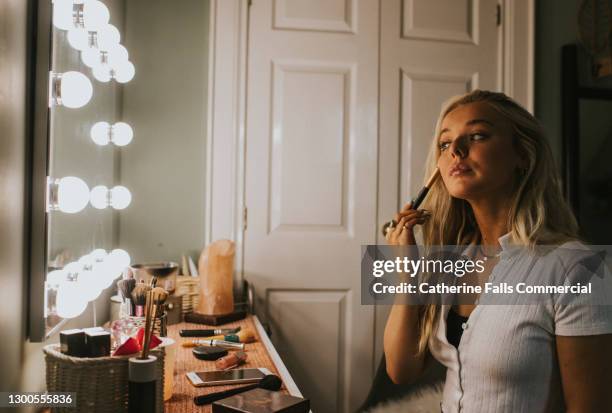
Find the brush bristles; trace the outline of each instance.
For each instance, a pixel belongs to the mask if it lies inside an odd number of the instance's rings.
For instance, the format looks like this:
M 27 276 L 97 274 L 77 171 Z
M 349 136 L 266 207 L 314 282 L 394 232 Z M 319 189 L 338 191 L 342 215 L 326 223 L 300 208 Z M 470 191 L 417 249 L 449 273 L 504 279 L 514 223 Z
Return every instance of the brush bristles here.
M 136 285 L 136 281 L 133 279 L 122 279 L 117 282 L 117 286 L 123 300 L 124 303 L 126 299 L 132 299 L 132 292 L 134 288 Z
M 162 288 L 160 287 L 156 287 L 151 290 L 151 292 L 153 301 L 155 305 L 163 305 L 168 297 L 168 292 Z
M 131 294 L 134 305 L 145 305 L 148 291 L 152 288 L 148 285 L 142 283 L 138 283 L 134 288 Z

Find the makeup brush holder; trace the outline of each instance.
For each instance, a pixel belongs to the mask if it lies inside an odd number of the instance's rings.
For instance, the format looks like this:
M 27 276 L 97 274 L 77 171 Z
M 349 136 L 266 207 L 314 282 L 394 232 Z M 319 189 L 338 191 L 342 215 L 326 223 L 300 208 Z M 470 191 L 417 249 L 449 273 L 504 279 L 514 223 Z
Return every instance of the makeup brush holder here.
M 165 310 L 161 315 L 155 318 L 153 329 L 153 334 L 154 334 L 160 337 L 167 337 L 167 313 Z M 136 327 L 136 329 L 143 328 L 145 327 L 145 317 L 139 317 L 131 316 L 127 318 L 129 318 Z
M 91 413 L 128 413 L 128 360 L 135 355 L 91 358 L 83 358 L 68 356 L 61 353 L 59 344 L 46 345 L 43 349 L 45 355 L 47 392 L 73 392 L 77 395 L 76 408 L 51 408 L 52 413 L 84 412 Z M 155 413 L 164 413 L 163 393 L 164 377 L 164 364 L 165 356 L 164 341 L 161 346 L 151 350 L 150 354 L 156 357 L 155 368 L 156 379 L 155 404 Z

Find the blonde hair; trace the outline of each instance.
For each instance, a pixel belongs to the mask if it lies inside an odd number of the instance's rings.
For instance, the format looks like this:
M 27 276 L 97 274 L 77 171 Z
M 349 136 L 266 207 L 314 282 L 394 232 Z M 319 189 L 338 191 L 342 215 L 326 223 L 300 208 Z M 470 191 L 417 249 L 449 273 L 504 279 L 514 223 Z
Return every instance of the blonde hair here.
M 425 177 L 430 177 L 436 167 L 440 152 L 437 141 L 443 119 L 448 113 L 461 106 L 482 101 L 503 116 L 514 126 L 514 145 L 519 155 L 526 163 L 526 168 L 517 174 L 516 187 L 507 218 L 513 242 L 532 248 L 540 244 L 556 245 L 566 241 L 579 239 L 577 221 L 562 195 L 560 181 L 550 146 L 539 121 L 516 102 L 502 93 L 479 90 L 475 90 L 467 94 L 451 98 L 444 104 L 436 124 L 435 133 L 428 154 Z M 466 200 L 451 197 L 442 180 L 437 179 L 421 207 L 432 212 L 432 216 L 421 228 L 424 247 L 431 245 L 468 245 L 471 241 L 482 239 L 470 205 Z M 438 305 L 428 305 L 423 308 L 420 319 L 419 353 L 424 352 L 440 312 Z

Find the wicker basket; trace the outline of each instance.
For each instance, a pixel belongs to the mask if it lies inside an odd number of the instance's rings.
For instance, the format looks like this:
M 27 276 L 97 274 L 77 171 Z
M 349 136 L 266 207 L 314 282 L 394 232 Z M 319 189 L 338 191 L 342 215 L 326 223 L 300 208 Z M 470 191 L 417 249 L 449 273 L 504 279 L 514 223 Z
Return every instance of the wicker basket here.
M 59 350 L 59 345 L 55 344 L 43 347 L 46 364 L 46 373 L 47 391 L 52 392 L 76 392 L 76 408 L 53 408 L 51 412 L 116 413 L 128 412 L 128 360 L 131 356 L 88 358 L 81 358 L 64 355 Z M 156 388 L 156 413 L 163 413 L 164 409 L 163 397 L 164 369 L 164 363 L 165 351 L 161 348 L 152 349 L 151 354 L 157 357 L 157 369 L 159 378 Z
M 193 312 L 197 307 L 199 299 L 199 277 L 183 276 L 177 276 L 176 287 L 174 294 L 181 297 L 182 301 L 182 315 Z

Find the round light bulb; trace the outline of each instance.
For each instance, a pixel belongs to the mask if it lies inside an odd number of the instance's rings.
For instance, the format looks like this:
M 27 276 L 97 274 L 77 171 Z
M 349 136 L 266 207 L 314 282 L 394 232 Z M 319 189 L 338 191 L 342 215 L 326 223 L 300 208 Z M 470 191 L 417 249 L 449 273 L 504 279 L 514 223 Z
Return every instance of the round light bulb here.
M 70 177 L 65 177 L 59 180 L 57 197 L 59 210 L 66 213 L 76 213 L 84 209 L 89 201 L 89 188 L 85 182 L 79 178 L 68 176 Z
M 83 22 L 85 29 L 92 31 L 96 31 L 104 27 L 108 24 L 110 17 L 110 13 L 107 7 L 101 2 L 97 0 L 85 0 L 83 8 Z
M 55 0 L 53 3 L 53 25 L 57 28 L 63 30 L 69 30 L 75 27 L 73 13 L 73 0 Z
M 104 209 L 108 207 L 109 203 L 108 197 L 109 191 L 107 187 L 103 185 L 95 186 L 91 191 L 90 196 L 90 202 L 93 207 L 97 209 Z
M 130 125 L 124 122 L 118 122 L 113 125 L 112 130 L 112 141 L 115 145 L 120 146 L 124 146 L 128 144 L 132 141 L 134 135 L 133 130 Z
M 98 145 L 103 146 L 107 145 L 110 141 L 110 123 L 102 121 L 94 124 L 90 130 L 90 136 L 93 141 Z
M 99 51 L 109 51 L 116 47 L 120 42 L 121 37 L 118 29 L 114 25 L 108 24 L 98 30 L 97 37 L 97 43 Z
M 89 47 L 89 35 L 88 31 L 82 28 L 71 28 L 68 32 L 67 38 L 70 46 L 77 50 L 82 51 Z
M 122 63 L 119 67 L 115 67 L 115 79 L 120 83 L 126 83 L 130 81 L 134 78 L 135 72 L 135 66 L 129 61 Z
M 85 269 L 92 267 L 95 263 L 95 261 L 92 256 L 88 254 L 81 257 L 77 262 Z
M 112 283 L 115 277 L 117 271 L 111 263 L 107 259 L 97 265 L 94 269 L 95 282 L 98 287 L 98 289 L 103 290 L 109 287 Z
M 115 209 L 120 210 L 124 209 L 130 205 L 132 198 L 130 191 L 126 187 L 122 186 L 116 186 L 111 189 L 111 206 Z
M 84 64 L 90 68 L 94 68 L 101 64 L 101 55 L 98 49 L 94 48 L 85 48 L 81 53 L 81 59 Z
M 106 83 L 110 81 L 112 77 L 111 74 L 111 68 L 106 64 L 100 64 L 95 66 L 94 67 L 92 71 L 92 72 L 95 79 L 101 82 Z
M 61 79 L 60 93 L 62 105 L 69 108 L 79 108 L 87 104 L 90 100 L 93 94 L 93 87 L 90 80 L 82 73 L 74 71 L 70 71 L 62 74 Z
M 108 52 L 108 63 L 111 67 L 116 68 L 128 60 L 129 54 L 126 48 L 122 44 L 117 44 L 111 48 Z
M 73 318 L 78 316 L 86 309 L 88 301 L 85 298 L 82 293 L 81 288 L 79 288 L 78 282 L 67 282 L 61 284 L 58 290 L 56 302 L 57 314 L 63 318 Z
M 98 248 L 99 249 L 94 249 L 89 255 L 93 258 L 95 262 L 101 262 L 106 258 L 107 254 L 107 253 L 104 249 Z
M 46 281 L 48 285 L 57 287 L 61 285 L 62 283 L 67 282 L 67 274 L 62 270 L 56 270 L 49 272 L 47 275 Z
M 114 268 L 115 267 L 119 272 L 121 274 L 125 268 L 129 266 L 131 262 L 131 258 L 129 254 L 125 250 L 121 249 L 113 249 L 109 254 L 109 258 L 108 258 Z
M 92 270 L 85 270 L 80 273 L 77 280 L 77 285 L 82 295 L 82 299 L 88 301 L 92 301 L 96 299 L 101 294 L 101 290 L 97 284 L 95 277 L 96 273 Z

